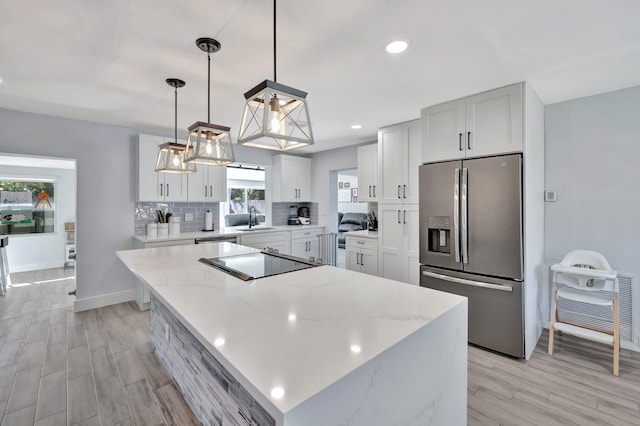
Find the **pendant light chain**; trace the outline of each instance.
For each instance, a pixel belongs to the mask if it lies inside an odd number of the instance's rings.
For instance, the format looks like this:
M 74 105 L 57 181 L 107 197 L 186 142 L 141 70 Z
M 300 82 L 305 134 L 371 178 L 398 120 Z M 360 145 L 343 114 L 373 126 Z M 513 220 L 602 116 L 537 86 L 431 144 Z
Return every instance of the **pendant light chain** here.
M 210 79 L 211 69 L 211 63 L 210 54 L 209 52 L 207 53 L 208 59 L 208 111 L 207 122 L 209 123 L 211 122 L 210 115 L 211 104 L 210 95 L 210 83 L 211 77 Z
M 274 56 L 273 54 L 274 75 L 274 82 L 277 82 L 277 75 L 276 54 L 276 0 L 274 0 L 273 5 L 273 50 Z
M 178 143 L 177 136 L 177 97 L 178 93 L 177 86 L 175 88 L 174 113 L 174 140 L 177 144 Z

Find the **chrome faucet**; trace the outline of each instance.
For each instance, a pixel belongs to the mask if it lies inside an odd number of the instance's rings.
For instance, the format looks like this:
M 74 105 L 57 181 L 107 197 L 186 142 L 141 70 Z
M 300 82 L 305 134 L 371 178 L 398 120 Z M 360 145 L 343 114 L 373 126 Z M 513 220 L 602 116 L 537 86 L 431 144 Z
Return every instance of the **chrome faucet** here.
M 249 228 L 252 228 L 252 224 L 253 224 L 251 213 L 253 212 L 254 218 L 256 218 L 256 223 L 257 221 L 257 219 L 255 206 L 250 206 L 249 211 Z M 257 223 L 256 224 L 257 226 Z

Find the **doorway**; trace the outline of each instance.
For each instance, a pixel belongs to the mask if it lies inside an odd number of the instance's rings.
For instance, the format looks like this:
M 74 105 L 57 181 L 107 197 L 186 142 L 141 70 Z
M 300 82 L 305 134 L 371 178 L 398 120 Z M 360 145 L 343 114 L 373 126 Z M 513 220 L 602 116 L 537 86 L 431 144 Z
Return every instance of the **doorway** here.
M 0 153 L 0 233 L 9 238 L 6 253 L 10 273 L 32 272 L 57 269 L 66 279 L 75 280 L 76 227 L 77 196 L 76 173 L 76 160 L 51 157 L 29 156 L 7 153 Z M 9 292 L 14 284 L 9 284 Z
M 363 202 L 358 202 L 358 170 L 355 168 L 331 171 L 331 183 L 332 187 L 331 196 L 332 202 L 330 207 L 332 216 L 337 218 L 335 224 L 338 235 L 338 247 L 336 259 L 336 266 L 346 268 L 345 249 L 345 238 L 343 233 L 346 228 L 340 226 L 342 220 L 345 214 L 351 214 L 355 213 L 360 214 L 366 218 L 366 214 L 368 210 L 368 204 Z

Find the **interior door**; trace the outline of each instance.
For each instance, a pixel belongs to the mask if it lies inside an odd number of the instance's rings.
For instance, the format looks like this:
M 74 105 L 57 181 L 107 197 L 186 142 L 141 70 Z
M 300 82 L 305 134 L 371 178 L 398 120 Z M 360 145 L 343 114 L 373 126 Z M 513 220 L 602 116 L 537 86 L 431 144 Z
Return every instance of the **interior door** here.
M 459 204 L 458 191 L 460 171 L 462 164 L 460 160 L 440 163 L 428 164 L 420 166 L 419 171 L 420 184 L 419 189 L 419 247 L 421 264 L 458 270 L 462 268 L 459 258 L 460 254 L 459 240 L 456 236 L 459 229 L 458 214 Z
M 463 269 L 467 272 L 519 280 L 523 279 L 522 242 L 522 159 L 520 154 L 466 160 L 462 163 L 467 175 L 467 234 L 468 248 Z M 465 210 L 461 207 L 461 217 Z M 461 193 L 461 200 L 465 197 Z M 464 222 L 464 216 L 460 220 Z

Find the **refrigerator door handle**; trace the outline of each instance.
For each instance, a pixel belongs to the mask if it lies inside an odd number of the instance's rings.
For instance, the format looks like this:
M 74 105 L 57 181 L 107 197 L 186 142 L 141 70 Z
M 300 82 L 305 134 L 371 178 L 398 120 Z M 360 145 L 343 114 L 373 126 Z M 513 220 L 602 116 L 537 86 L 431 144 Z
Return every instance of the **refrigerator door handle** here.
M 454 236 L 454 248 L 455 258 L 456 262 L 460 262 L 460 243 L 459 220 L 459 198 L 460 172 L 460 168 L 455 168 L 454 175 L 453 214 Z
M 433 278 L 471 286 L 503 291 L 513 292 L 513 286 L 506 285 L 494 284 L 476 281 L 453 277 L 448 276 L 428 271 L 422 271 L 423 275 Z
M 462 169 L 461 196 L 461 234 L 462 256 L 462 262 L 465 264 L 469 262 L 468 255 L 468 191 L 467 193 L 468 185 L 468 170 L 466 167 Z

